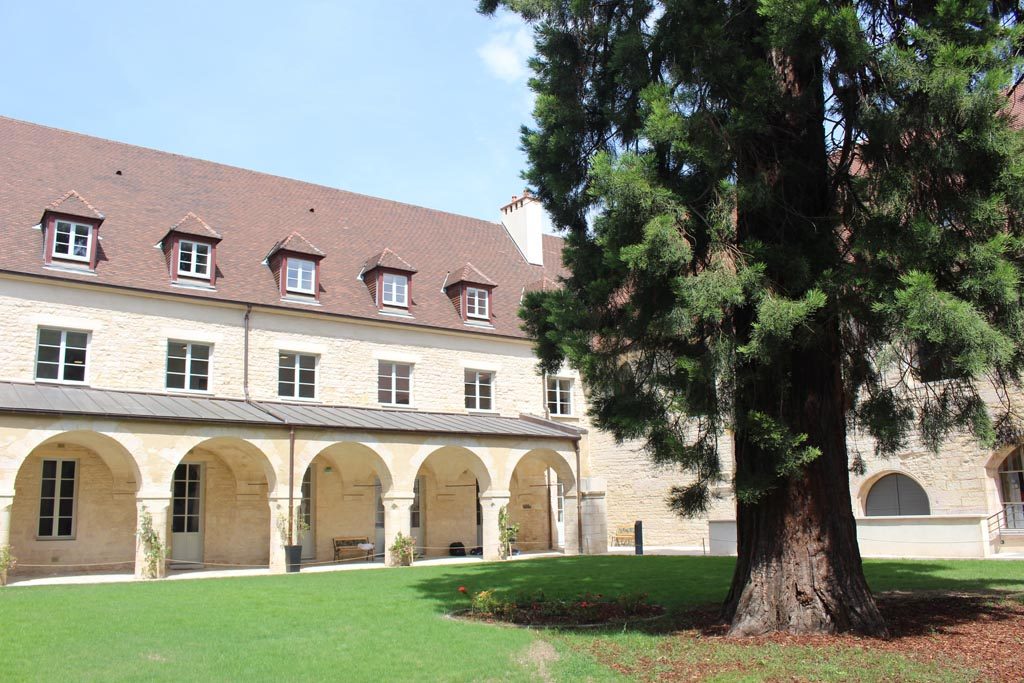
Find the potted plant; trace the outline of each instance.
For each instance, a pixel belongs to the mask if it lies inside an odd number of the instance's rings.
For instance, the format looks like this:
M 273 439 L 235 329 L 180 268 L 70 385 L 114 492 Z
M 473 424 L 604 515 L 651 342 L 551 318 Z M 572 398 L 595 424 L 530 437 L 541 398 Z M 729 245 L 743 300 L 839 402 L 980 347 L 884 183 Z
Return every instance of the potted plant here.
M 392 564 L 399 566 L 412 566 L 415 550 L 415 539 L 410 536 L 406 536 L 399 531 L 389 549 Z
M 277 520 L 277 524 L 285 554 L 286 572 L 291 573 L 298 573 L 301 569 L 302 543 L 295 544 L 292 539 L 299 540 L 309 531 L 310 527 L 301 514 L 295 516 L 294 535 L 290 534 L 288 519 L 286 515 L 279 513 Z
M 8 572 L 16 567 L 16 559 L 12 554 L 10 545 L 2 545 L 0 548 L 0 586 L 4 586 L 7 584 Z
M 511 522 L 507 510 L 507 506 L 502 506 L 499 510 L 498 516 L 499 532 L 499 553 L 502 559 L 507 559 L 512 553 L 512 545 L 516 540 L 520 527 L 518 523 Z

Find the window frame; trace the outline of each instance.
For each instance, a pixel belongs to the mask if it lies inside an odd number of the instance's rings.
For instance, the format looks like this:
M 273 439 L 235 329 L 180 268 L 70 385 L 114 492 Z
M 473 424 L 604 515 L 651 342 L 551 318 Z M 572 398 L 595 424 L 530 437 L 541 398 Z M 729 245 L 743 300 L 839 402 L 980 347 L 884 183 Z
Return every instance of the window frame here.
M 411 408 L 413 404 L 414 378 L 414 364 L 409 362 L 382 360 L 378 360 L 377 387 L 377 401 L 379 405 L 396 407 Z M 408 390 L 404 391 L 397 388 L 399 376 L 397 370 L 400 366 L 408 368 Z M 408 393 L 408 400 L 405 404 L 396 401 L 399 393 Z M 380 400 L 381 391 L 389 392 L 391 401 L 385 402 Z M 381 388 L 381 381 L 387 377 L 390 381 L 390 388 Z M 385 366 L 392 366 L 389 375 L 383 372 Z
M 479 320 L 490 320 L 490 290 L 481 287 L 467 286 L 465 298 L 466 304 L 466 317 Z M 480 305 L 481 299 L 483 303 L 482 310 Z
M 402 308 L 409 308 L 409 293 L 410 279 L 409 274 L 383 271 L 380 282 L 380 289 L 381 305 Z M 400 301 L 396 296 L 398 289 L 397 283 L 399 278 L 403 281 L 402 286 L 403 295 Z M 388 289 L 387 285 L 389 277 L 394 278 L 390 301 L 388 297 Z
M 214 345 L 208 342 L 190 341 L 175 339 L 168 339 L 166 348 L 165 361 L 165 390 L 172 392 L 203 393 L 212 393 L 212 366 Z M 192 369 L 193 358 L 192 351 L 194 346 L 206 347 L 207 353 L 205 360 L 207 367 L 205 378 L 206 386 L 202 389 L 191 388 L 193 376 L 201 376 L 195 374 Z M 181 359 L 185 361 L 185 372 L 173 372 L 174 376 L 183 376 L 183 387 L 174 387 L 170 386 L 169 380 L 172 373 L 170 369 L 171 349 L 171 344 L 180 344 L 185 346 L 185 356 Z M 195 359 L 201 361 L 205 359 Z
M 556 376 L 547 377 L 546 396 L 548 414 L 552 416 L 561 417 L 570 417 L 574 416 L 574 379 L 570 377 Z M 564 404 L 568 406 L 567 412 L 562 412 L 560 407 Z M 567 388 L 562 389 L 562 382 L 567 383 Z M 552 391 L 554 391 L 555 400 L 552 403 Z M 567 396 L 566 400 L 561 400 L 563 395 Z M 558 408 L 558 411 L 552 408 Z
M 37 329 L 35 362 L 34 367 L 34 378 L 35 382 L 61 383 L 84 385 L 89 383 L 89 348 L 91 344 L 91 331 L 40 326 Z M 85 347 L 70 347 L 84 352 L 82 380 L 66 379 L 67 353 L 68 348 L 67 339 L 67 334 L 81 334 L 85 336 Z M 61 336 L 59 346 L 47 345 L 48 348 L 59 348 L 58 359 L 55 363 L 48 361 L 40 361 L 40 349 L 42 345 L 42 335 L 43 331 L 59 332 Z M 55 378 L 39 377 L 39 364 L 54 365 L 58 368 L 58 376 Z
M 93 233 L 95 228 L 92 224 L 76 222 L 70 219 L 54 218 L 53 227 L 53 239 L 50 254 L 51 259 L 69 260 L 82 262 L 91 264 L 94 238 Z M 86 232 L 86 248 L 84 257 L 73 254 L 75 244 L 74 239 L 78 228 L 84 228 Z M 70 228 L 68 244 L 69 254 L 57 252 L 61 224 L 66 224 Z
M 179 239 L 177 243 L 176 260 L 176 275 L 197 279 L 206 280 L 210 280 L 213 261 L 213 256 L 214 246 L 207 242 L 188 239 Z M 196 254 L 200 246 L 206 249 L 206 257 L 205 272 L 199 272 L 195 270 L 196 262 Z M 192 247 L 190 269 L 185 271 L 182 267 L 182 255 L 185 245 L 189 245 Z
M 285 258 L 283 277 L 285 292 L 312 296 L 316 296 L 317 284 L 317 260 L 289 256 Z M 302 286 L 302 275 L 305 273 L 304 266 L 309 266 L 310 285 L 307 289 Z M 291 280 L 293 264 L 297 270 L 296 284 L 292 287 Z
M 495 372 L 490 370 L 481 370 L 469 368 L 464 368 L 464 405 L 467 410 L 478 412 L 484 411 L 489 412 L 495 412 Z M 490 396 L 482 397 L 480 393 L 481 386 L 488 386 Z M 489 403 L 488 407 L 481 407 L 481 398 L 486 398 Z M 482 375 L 488 376 L 488 382 L 485 384 L 480 381 Z M 473 376 L 473 382 L 469 381 L 471 372 Z M 474 391 L 470 394 L 470 386 Z
M 36 539 L 44 541 L 71 541 L 77 539 L 77 523 L 78 519 L 77 508 L 79 496 L 79 487 L 81 462 L 75 458 L 47 458 L 41 458 L 40 467 L 40 498 L 36 518 Z M 59 521 L 62 516 L 59 512 L 59 504 L 61 499 L 66 497 L 60 495 L 60 484 L 67 479 L 63 475 L 63 463 L 74 463 L 74 470 L 71 503 L 71 528 L 69 534 L 59 535 Z M 53 514 L 49 516 L 51 520 L 51 534 L 45 535 L 40 533 L 40 525 L 44 517 L 42 507 L 44 500 L 50 498 L 54 500 Z M 48 479 L 45 475 L 45 467 L 47 462 L 55 462 L 54 496 L 43 496 L 43 483 Z
M 318 385 L 320 356 L 315 354 L 283 350 L 279 350 L 278 355 L 278 386 L 277 397 L 303 401 L 318 401 L 319 394 Z M 300 382 L 300 371 L 309 369 L 300 367 L 303 358 L 312 359 L 313 365 L 312 370 L 313 374 L 312 391 L 312 396 L 300 396 L 300 390 L 301 386 L 310 386 L 310 382 Z M 293 373 L 293 378 L 289 383 L 281 379 L 281 371 L 289 368 Z M 285 394 L 281 392 L 281 384 L 289 384 L 293 385 L 291 394 Z M 287 355 L 293 357 L 291 366 L 284 365 L 284 359 Z

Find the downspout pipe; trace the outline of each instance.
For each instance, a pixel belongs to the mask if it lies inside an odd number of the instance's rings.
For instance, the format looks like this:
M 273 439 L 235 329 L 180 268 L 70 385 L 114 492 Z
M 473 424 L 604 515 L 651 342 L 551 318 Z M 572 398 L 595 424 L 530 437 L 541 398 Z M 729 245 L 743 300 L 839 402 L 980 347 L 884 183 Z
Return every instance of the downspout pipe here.
M 244 399 L 247 403 L 250 401 L 249 384 L 249 364 L 250 342 L 250 321 L 252 309 L 252 305 L 247 303 L 244 318 L 244 332 L 243 355 L 243 389 Z
M 576 437 L 573 441 L 573 446 L 575 455 L 577 487 L 576 503 L 577 511 L 577 530 L 578 552 L 581 556 L 584 552 L 583 531 L 582 506 L 582 487 L 581 470 L 580 437 Z
M 295 447 L 296 431 L 294 425 L 289 425 L 289 476 L 288 499 L 288 533 L 289 545 L 294 545 L 294 487 Z

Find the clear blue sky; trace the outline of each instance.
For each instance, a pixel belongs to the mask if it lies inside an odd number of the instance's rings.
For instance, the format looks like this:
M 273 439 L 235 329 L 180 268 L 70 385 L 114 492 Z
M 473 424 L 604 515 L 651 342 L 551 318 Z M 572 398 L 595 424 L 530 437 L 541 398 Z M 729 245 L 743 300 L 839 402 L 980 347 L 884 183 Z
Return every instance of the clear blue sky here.
M 525 159 L 519 148 L 519 126 L 529 120 L 531 104 L 525 61 L 532 48 L 528 30 L 511 16 L 488 18 L 475 14 L 475 0 L 272 2 L 89 2 L 0 0 L 0 115 L 495 221 L 500 206 L 522 190 Z

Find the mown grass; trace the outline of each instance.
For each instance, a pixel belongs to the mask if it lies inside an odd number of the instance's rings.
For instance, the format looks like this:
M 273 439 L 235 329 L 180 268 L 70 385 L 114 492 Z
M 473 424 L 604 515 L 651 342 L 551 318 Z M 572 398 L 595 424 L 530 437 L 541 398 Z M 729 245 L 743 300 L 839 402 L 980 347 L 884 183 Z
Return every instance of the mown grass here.
M 528 561 L 207 580 L 0 589 L 0 676 L 5 680 L 349 680 L 561 680 L 609 680 L 619 676 L 608 664 L 627 666 L 639 658 L 670 661 L 675 657 L 720 658 L 748 663 L 721 680 L 754 680 L 786 674 L 817 680 L 878 679 L 935 680 L 941 673 L 895 655 L 773 647 L 722 646 L 638 631 L 585 633 L 532 631 L 444 619 L 446 613 L 467 605 L 457 588 L 511 592 L 541 589 L 551 595 L 573 596 L 586 590 L 608 594 L 642 591 L 671 610 L 720 601 L 727 589 L 734 561 L 728 558 L 678 557 L 583 557 Z M 874 590 L 1024 590 L 1024 562 L 868 561 L 865 568 Z M 555 654 L 537 648 L 538 643 L 553 643 Z

